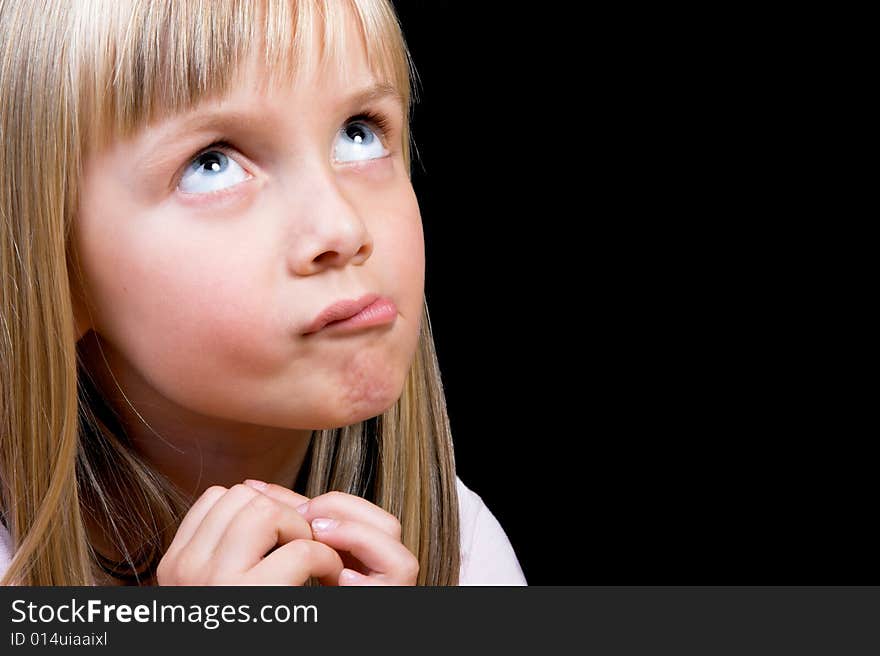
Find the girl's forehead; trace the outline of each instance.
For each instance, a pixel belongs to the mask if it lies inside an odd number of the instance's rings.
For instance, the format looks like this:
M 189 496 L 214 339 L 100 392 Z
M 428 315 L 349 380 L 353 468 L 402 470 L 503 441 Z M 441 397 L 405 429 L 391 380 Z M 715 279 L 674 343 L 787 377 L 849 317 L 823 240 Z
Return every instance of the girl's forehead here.
M 319 38 L 312 38 L 300 49 L 298 58 L 285 61 L 268 60 L 262 48 L 250 48 L 242 53 L 243 58 L 235 62 L 225 83 L 205 94 L 203 100 L 219 100 L 236 98 L 240 101 L 253 96 L 263 97 L 276 96 L 308 96 L 312 102 L 321 102 L 322 97 L 331 97 L 346 89 L 368 86 L 371 82 L 393 85 L 379 66 L 371 67 L 365 44 L 361 40 L 353 25 L 349 24 L 347 30 L 352 31 L 347 42 L 347 47 L 326 52 L 322 49 Z
M 348 112 L 352 114 L 363 111 L 364 107 L 380 104 L 390 105 L 394 112 L 402 115 L 405 111 L 405 95 L 392 80 L 380 78 L 381 72 L 369 69 L 363 49 L 350 48 L 345 54 L 345 66 L 340 62 L 332 62 L 325 66 L 315 66 L 311 69 L 300 67 L 296 75 L 289 79 L 271 75 L 271 69 L 254 53 L 227 88 L 213 96 L 207 96 L 194 106 L 175 111 L 167 110 L 159 113 L 136 134 L 146 140 L 172 141 L 195 131 L 205 131 L 213 129 L 230 130 L 233 125 L 252 124 L 257 122 L 278 125 L 293 117 L 301 120 L 307 116 L 320 116 Z
M 347 89 L 362 88 L 376 83 L 394 87 L 394 83 L 380 67 L 371 65 L 365 48 L 361 43 L 335 53 L 332 59 L 322 60 L 317 52 L 313 57 L 281 71 L 276 64 L 271 64 L 257 51 L 250 51 L 245 60 L 237 66 L 224 95 L 228 96 L 253 93 L 264 96 L 281 94 L 290 95 L 306 94 L 314 99 L 324 96 L 332 96 Z

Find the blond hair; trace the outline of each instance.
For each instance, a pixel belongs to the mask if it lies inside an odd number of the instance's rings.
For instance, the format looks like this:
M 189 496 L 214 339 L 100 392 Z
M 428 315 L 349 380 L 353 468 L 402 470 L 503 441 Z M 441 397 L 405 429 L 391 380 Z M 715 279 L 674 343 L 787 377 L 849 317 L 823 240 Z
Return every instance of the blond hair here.
M 395 12 L 388 0 L 211 0 L 79 0 L 75 2 L 0 0 L 0 272 L 0 511 L 16 552 L 1 583 L 24 585 L 91 585 L 104 558 L 90 543 L 86 520 L 96 523 L 125 557 L 123 567 L 134 585 L 147 583 L 189 506 L 176 488 L 131 448 L 108 403 L 95 388 L 78 352 L 72 296 L 82 288 L 82 276 L 69 234 L 77 210 L 82 158 L 120 136 L 130 135 L 163 114 L 186 110 L 227 90 L 245 56 L 260 45 L 273 81 L 289 80 L 313 52 L 312 34 L 318 34 L 322 62 L 331 62 L 346 48 L 344 20 L 354 16 L 366 44 L 368 64 L 378 78 L 395 86 L 405 101 L 404 155 L 408 171 L 411 165 L 409 119 L 415 71 Z M 401 519 L 403 543 L 419 558 L 419 585 L 457 585 L 459 573 L 459 526 L 453 446 L 426 304 L 418 346 L 400 399 L 382 415 L 351 426 L 314 432 L 299 481 L 308 497 L 336 489 L 367 498 Z

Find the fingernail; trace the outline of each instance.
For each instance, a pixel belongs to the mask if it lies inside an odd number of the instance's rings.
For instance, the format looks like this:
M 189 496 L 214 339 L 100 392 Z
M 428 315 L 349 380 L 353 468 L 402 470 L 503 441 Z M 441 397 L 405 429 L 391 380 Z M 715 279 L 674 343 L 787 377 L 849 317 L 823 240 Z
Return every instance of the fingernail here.
M 338 525 L 338 521 L 333 519 L 323 518 L 318 518 L 311 521 L 313 529 L 320 532 L 330 530 Z
M 243 482 L 249 486 L 260 491 L 264 491 L 268 485 L 266 482 L 260 480 L 252 479 L 247 479 Z
M 306 502 L 296 507 L 296 511 L 304 515 L 308 512 L 308 506 L 309 506 L 308 502 Z
M 354 571 L 345 567 L 340 574 L 340 580 L 347 582 L 355 582 L 358 578 L 358 574 Z

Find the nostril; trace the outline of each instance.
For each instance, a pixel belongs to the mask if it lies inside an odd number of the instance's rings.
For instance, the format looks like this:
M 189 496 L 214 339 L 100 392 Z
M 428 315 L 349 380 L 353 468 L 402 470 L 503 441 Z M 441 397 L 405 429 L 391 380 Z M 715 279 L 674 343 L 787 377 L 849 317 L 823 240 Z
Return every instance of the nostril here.
M 319 255 L 315 258 L 313 262 L 323 264 L 335 260 L 340 255 L 334 251 L 325 251 Z

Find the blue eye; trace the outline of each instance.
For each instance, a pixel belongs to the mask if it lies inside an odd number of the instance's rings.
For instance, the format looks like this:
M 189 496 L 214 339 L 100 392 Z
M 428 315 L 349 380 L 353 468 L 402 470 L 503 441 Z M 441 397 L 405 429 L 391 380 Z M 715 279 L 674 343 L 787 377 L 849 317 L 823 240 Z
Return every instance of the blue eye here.
M 204 193 L 227 188 L 242 182 L 250 177 L 237 162 L 218 150 L 208 150 L 197 156 L 189 165 L 180 180 L 178 187 L 183 193 Z
M 360 161 L 380 158 L 388 154 L 376 132 L 370 126 L 363 122 L 352 122 L 339 130 L 339 139 L 334 147 L 334 159 L 341 162 Z

